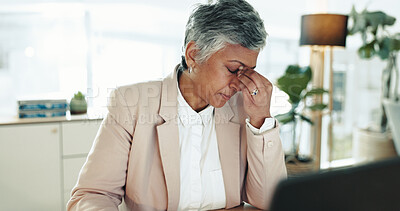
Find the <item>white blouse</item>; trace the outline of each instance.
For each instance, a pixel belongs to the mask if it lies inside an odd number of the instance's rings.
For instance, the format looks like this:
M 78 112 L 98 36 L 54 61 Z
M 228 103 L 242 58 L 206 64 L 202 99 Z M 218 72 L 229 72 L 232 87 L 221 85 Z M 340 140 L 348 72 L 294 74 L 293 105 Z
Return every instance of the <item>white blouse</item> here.
M 217 139 L 215 128 L 214 107 L 210 105 L 202 111 L 198 113 L 191 108 L 183 97 L 178 86 L 178 123 L 180 150 L 181 155 L 180 162 L 180 198 L 178 210 L 206 210 L 221 209 L 226 206 L 226 201 L 225 190 L 218 148 Z M 248 118 L 246 122 L 254 134 L 259 134 L 274 127 L 275 118 L 267 118 L 260 129 L 255 128 L 250 124 Z

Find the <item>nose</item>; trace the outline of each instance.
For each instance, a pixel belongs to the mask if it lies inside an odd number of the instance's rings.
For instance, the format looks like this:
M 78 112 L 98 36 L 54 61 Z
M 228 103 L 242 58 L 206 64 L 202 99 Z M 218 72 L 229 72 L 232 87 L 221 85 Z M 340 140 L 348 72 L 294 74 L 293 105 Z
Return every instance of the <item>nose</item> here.
M 234 90 L 235 92 L 243 90 L 242 89 L 241 82 L 239 80 L 235 75 L 230 82 L 229 84 L 229 88 Z

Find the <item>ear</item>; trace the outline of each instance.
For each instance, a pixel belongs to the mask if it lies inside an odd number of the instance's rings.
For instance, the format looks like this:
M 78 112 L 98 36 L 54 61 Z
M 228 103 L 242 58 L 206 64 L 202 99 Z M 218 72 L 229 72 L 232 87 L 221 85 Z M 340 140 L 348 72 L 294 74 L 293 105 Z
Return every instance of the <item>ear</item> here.
M 186 47 L 185 54 L 186 64 L 187 62 L 188 67 L 193 67 L 197 65 L 196 56 L 199 50 L 198 49 L 195 42 L 194 41 L 190 41 L 187 45 Z

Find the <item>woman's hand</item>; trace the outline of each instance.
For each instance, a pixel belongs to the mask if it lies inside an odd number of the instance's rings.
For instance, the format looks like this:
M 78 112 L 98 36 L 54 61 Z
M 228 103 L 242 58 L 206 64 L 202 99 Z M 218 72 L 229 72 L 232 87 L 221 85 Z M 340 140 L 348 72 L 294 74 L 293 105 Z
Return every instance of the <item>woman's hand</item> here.
M 270 105 L 273 87 L 272 83 L 262 75 L 258 73 L 253 69 L 247 68 L 239 71 L 237 76 L 239 80 L 242 84 L 242 91 L 244 98 L 244 108 L 246 113 L 250 119 L 250 124 L 257 128 L 260 128 L 264 122 L 265 118 L 271 117 L 270 112 Z

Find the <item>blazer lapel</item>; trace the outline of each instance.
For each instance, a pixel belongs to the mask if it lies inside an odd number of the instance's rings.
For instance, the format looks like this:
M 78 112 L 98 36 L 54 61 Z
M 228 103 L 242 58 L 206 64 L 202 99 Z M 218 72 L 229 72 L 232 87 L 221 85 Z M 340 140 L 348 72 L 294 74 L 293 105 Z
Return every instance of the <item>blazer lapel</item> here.
M 176 70 L 172 74 L 163 80 L 161 96 L 161 102 L 159 114 L 164 120 L 165 122 L 157 127 L 159 149 L 160 151 L 162 164 L 167 188 L 168 200 L 168 210 L 177 210 L 179 201 L 180 191 L 180 159 L 178 127 L 176 120 L 177 120 L 177 85 Z
M 215 112 L 215 116 L 217 139 L 222 170 L 225 188 L 226 198 L 226 207 L 229 208 L 239 205 L 238 202 L 240 203 L 240 159 L 240 124 L 230 122 L 234 114 L 228 102 L 221 108 L 217 108 Z

